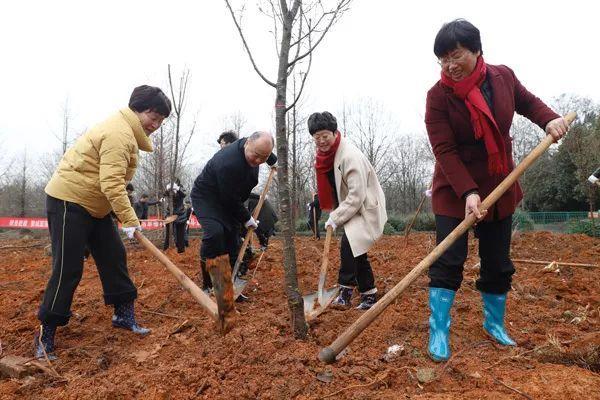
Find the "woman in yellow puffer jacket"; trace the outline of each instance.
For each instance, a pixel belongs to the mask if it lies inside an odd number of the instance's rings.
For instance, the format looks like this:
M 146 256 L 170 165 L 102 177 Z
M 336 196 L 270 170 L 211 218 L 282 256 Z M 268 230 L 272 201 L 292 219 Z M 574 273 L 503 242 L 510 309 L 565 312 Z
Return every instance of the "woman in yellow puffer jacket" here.
M 47 196 L 47 214 L 53 254 L 52 274 L 48 282 L 38 313 L 38 318 L 41 322 L 40 333 L 35 336 L 34 351 L 36 357 L 44 357 L 44 352 L 54 359 L 54 337 L 57 326 L 63 326 L 67 324 L 71 315 L 70 309 L 74 293 L 82 276 L 84 250 L 87 245 L 96 263 L 103 289 L 105 305 L 114 305 L 113 326 L 130 330 L 141 335 L 147 335 L 151 330 L 138 326 L 134 316 L 134 301 L 137 296 L 137 291 L 128 274 L 125 248 L 110 214 L 113 210 L 128 237 L 133 238 L 134 230 L 141 230 L 140 223 L 128 198 L 125 186 L 133 177 L 138 163 L 138 150 L 153 152 L 150 134 L 158 129 L 171 110 L 171 102 L 159 88 L 143 85 L 133 89 L 128 106 L 87 131 L 64 155 L 45 189 Z

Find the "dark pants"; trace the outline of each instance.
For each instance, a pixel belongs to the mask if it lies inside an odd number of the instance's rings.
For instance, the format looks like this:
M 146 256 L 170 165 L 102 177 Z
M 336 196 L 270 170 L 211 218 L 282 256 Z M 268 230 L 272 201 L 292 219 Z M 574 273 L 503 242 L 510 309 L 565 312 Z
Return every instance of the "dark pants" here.
M 502 294 L 508 292 L 511 287 L 512 276 L 515 270 L 510 257 L 510 249 L 512 229 L 512 215 L 499 221 L 479 222 L 475 228 L 475 233 L 479 240 L 480 276 L 476 283 L 477 290 L 494 294 Z M 463 277 L 463 266 L 467 257 L 468 247 L 468 233 L 464 233 L 430 268 L 429 272 L 430 282 L 429 286 L 449 289 L 456 291 L 460 287 Z M 463 220 L 446 216 L 436 215 L 436 241 L 438 245 L 455 228 L 460 224 Z
M 308 218 L 307 224 L 309 228 L 313 233 L 314 236 L 318 239 L 320 239 L 320 233 L 318 224 L 318 220 L 316 221 L 311 217 Z
M 358 286 L 359 293 L 364 293 L 369 291 L 375 289 L 374 278 L 373 272 L 369 262 L 367 252 L 354 258 L 348 239 L 344 233 L 341 240 L 340 252 L 341 260 L 338 283 L 343 286 L 350 287 Z
M 95 261 L 102 285 L 105 304 L 117 304 L 132 301 L 137 297 L 137 291 L 128 274 L 125 248 L 110 214 L 102 218 L 94 218 L 80 205 L 47 196 L 46 205 L 53 257 L 52 270 L 38 314 L 39 320 L 45 323 L 62 326 L 67 324 L 71 315 L 70 309 L 74 293 L 82 277 L 84 252 L 87 245 Z
M 230 258 L 230 263 L 232 267 L 234 266 L 240 246 L 239 234 L 240 230 L 239 225 L 230 228 L 226 226 L 221 222 L 212 218 L 199 218 L 203 232 L 203 236 L 200 251 L 201 258 L 205 260 L 214 258 L 228 254 Z
M 169 248 L 170 244 L 170 239 L 171 225 L 173 230 L 174 240 L 178 252 L 181 253 L 185 251 L 185 232 L 186 224 L 185 222 L 181 223 L 175 221 L 165 227 L 165 235 L 163 249 L 165 250 Z

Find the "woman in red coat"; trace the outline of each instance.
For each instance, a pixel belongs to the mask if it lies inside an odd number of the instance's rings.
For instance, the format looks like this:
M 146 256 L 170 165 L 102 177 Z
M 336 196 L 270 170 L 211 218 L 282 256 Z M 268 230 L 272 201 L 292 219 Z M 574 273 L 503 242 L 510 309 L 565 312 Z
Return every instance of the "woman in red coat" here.
M 436 158 L 432 194 L 432 205 L 436 220 L 437 243 L 441 242 L 467 215 L 474 213 L 479 221 L 474 231 L 479 239 L 480 276 L 475 285 L 482 295 L 484 315 L 483 328 L 501 345 L 516 345 L 506 332 L 504 326 L 506 295 L 511 286 L 511 277 L 515 270 L 509 256 L 511 235 L 512 215 L 523 194 L 517 182 L 488 210 L 480 210 L 481 201 L 513 170 L 512 141 L 509 132 L 514 113 L 519 113 L 538 125 L 557 141 L 567 132 L 567 123 L 521 84 L 511 69 L 502 65 L 489 65 L 484 62 L 479 30 L 466 20 L 458 19 L 443 25 L 435 38 L 434 51 L 441 66 L 441 79 L 428 91 L 425 120 L 429 139 Z M 430 319 L 429 354 L 436 361 L 448 360 L 450 354 L 449 339 L 450 309 L 462 281 L 463 265 L 466 259 L 468 234 L 464 233 L 430 268 L 429 303 L 431 312 Z

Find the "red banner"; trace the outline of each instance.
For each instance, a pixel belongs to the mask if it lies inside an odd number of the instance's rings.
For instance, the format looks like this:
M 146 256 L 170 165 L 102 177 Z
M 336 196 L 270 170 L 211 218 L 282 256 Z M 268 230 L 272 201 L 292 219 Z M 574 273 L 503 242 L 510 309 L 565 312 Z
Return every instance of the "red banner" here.
M 0 228 L 30 229 L 48 230 L 47 218 L 15 217 L 0 217 Z M 162 229 L 164 225 L 163 220 L 152 219 L 140 220 L 142 229 L 149 230 L 158 229 Z M 190 228 L 201 228 L 194 214 L 192 215 L 189 221 Z

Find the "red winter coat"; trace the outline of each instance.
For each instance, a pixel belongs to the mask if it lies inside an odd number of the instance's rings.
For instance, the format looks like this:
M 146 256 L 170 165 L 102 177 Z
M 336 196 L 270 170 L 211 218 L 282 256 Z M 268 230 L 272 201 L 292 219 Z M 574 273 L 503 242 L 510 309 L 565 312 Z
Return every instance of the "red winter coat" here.
M 463 195 L 472 190 L 477 190 L 482 200 L 503 180 L 504 176 L 493 176 L 488 173 L 487 153 L 483 141 L 475 139 L 469 112 L 463 101 L 454 95 L 451 89 L 438 82 L 428 92 L 427 96 L 425 120 L 427 132 L 436 160 L 433 182 L 432 206 L 434 214 L 463 219 L 465 215 L 465 202 Z M 502 65 L 497 66 L 487 64 L 487 73 L 492 92 L 493 105 L 491 108 L 501 134 L 504 139 L 511 172 L 515 166 L 512 154 L 512 139 L 509 132 L 515 111 L 544 129 L 547 123 L 559 116 L 523 86 L 510 68 Z M 522 192 L 519 184 L 515 183 L 496 203 L 489 211 L 486 220 L 502 219 L 512 214 L 522 198 Z

